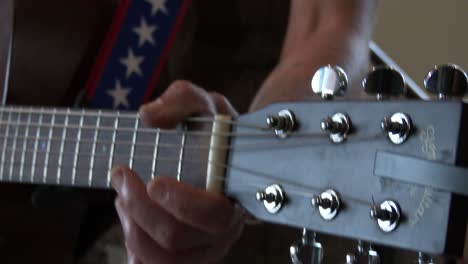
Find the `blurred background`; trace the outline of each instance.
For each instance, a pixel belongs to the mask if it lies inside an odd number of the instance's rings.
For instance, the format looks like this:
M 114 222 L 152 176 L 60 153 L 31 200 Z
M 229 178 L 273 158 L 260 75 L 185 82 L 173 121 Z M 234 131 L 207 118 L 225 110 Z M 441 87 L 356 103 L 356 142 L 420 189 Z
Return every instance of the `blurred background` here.
M 458 64 L 467 71 L 468 67 L 468 1 L 462 0 L 456 0 L 440 1 L 436 0 L 416 1 L 394 0 L 381 0 L 378 9 L 375 28 L 373 37 L 375 42 L 389 55 L 421 86 L 427 73 L 434 65 L 448 62 Z

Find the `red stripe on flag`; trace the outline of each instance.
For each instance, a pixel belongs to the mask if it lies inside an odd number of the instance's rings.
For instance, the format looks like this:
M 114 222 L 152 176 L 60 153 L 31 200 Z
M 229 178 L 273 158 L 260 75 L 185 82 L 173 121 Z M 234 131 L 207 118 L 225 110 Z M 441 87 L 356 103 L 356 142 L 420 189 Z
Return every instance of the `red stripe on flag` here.
M 126 17 L 128 9 L 132 0 L 124 0 L 120 5 L 116 11 L 111 25 L 108 34 L 107 34 L 103 44 L 100 49 L 100 52 L 97 58 L 96 62 L 93 67 L 89 78 L 86 84 L 85 88 L 87 92 L 87 100 L 91 100 L 94 96 L 99 82 L 101 78 L 106 65 L 113 49 L 116 40 L 120 32 L 121 27 Z
M 149 83 L 144 96 L 142 100 L 141 104 L 148 102 L 151 98 L 156 87 L 156 85 L 159 79 L 163 69 L 167 62 L 169 55 L 170 50 L 175 40 L 177 34 L 180 30 L 184 19 L 190 5 L 191 0 L 185 0 L 182 4 L 179 13 L 172 30 L 161 55 L 159 61 L 155 70 L 152 75 L 151 79 Z

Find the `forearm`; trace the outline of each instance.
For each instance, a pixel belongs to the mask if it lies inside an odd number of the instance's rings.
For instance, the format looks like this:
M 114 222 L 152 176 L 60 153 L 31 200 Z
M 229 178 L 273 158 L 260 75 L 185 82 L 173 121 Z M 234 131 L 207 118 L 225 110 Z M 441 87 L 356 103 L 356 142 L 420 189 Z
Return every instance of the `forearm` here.
M 352 87 L 359 81 L 367 67 L 369 58 L 368 45 L 372 31 L 373 17 L 376 4 L 376 0 L 314 0 L 291 0 L 289 23 L 279 63 L 263 83 L 251 106 L 252 111 L 275 101 L 296 100 L 302 100 L 314 97 L 309 85 L 310 80 L 314 72 L 321 66 L 329 64 L 339 65 L 345 69 Z

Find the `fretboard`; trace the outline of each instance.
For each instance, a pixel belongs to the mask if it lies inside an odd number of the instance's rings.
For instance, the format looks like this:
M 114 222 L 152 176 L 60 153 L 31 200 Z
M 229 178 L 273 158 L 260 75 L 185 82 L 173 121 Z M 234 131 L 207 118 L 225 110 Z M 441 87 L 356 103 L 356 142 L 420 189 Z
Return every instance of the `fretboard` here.
M 109 188 L 111 168 L 116 165 L 126 165 L 136 171 L 145 182 L 160 175 L 168 176 L 197 185 L 204 184 L 193 177 L 202 177 L 206 172 L 210 135 L 202 131 L 189 133 L 185 129 L 163 130 L 143 127 L 137 113 L 43 108 L 4 107 L 0 109 L 0 181 L 26 183 L 104 188 Z

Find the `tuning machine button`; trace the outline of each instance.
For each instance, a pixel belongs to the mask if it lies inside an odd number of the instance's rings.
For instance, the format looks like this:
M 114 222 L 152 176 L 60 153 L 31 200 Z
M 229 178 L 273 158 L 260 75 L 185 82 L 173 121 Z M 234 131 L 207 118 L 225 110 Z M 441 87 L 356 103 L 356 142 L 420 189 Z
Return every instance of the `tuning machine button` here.
M 329 65 L 320 68 L 316 71 L 312 79 L 311 83 L 311 87 L 314 93 L 320 94 L 323 99 L 330 100 L 337 96 L 342 96 L 346 90 L 348 85 L 348 79 L 346 74 L 343 69 L 338 66 L 333 66 Z
M 359 241 L 358 244 L 357 250 L 355 253 L 351 253 L 346 255 L 346 264 L 380 264 L 381 262 L 380 256 L 378 252 L 370 245 L 366 248 L 365 247 L 361 241 Z
M 384 133 L 386 133 L 391 142 L 395 144 L 401 144 L 405 142 L 409 136 L 411 132 L 412 128 L 412 123 L 411 119 L 407 114 L 401 113 L 394 113 L 391 117 L 387 117 L 383 119 L 381 123 L 381 127 Z
M 417 264 L 436 264 L 436 263 L 433 258 L 421 252 L 418 252 L 418 257 Z
M 269 186 L 263 191 L 257 192 L 256 195 L 256 199 L 259 201 L 263 202 L 264 206 L 267 210 L 269 213 L 274 214 L 278 212 L 282 207 L 285 201 L 285 194 L 283 190 L 279 185 L 275 184 L 274 184 L 270 186 Z
M 445 100 L 450 98 L 453 96 L 459 97 L 463 97 L 467 93 L 468 87 L 468 77 L 465 71 L 460 67 L 454 64 L 445 64 L 443 65 L 439 65 L 429 72 L 427 76 L 424 81 L 424 85 L 427 91 L 433 94 L 437 95 L 439 100 Z
M 281 138 L 285 138 L 292 132 L 293 132 L 296 127 L 296 119 L 292 111 L 286 109 L 279 112 L 278 115 L 269 115 L 266 120 L 267 126 L 269 129 L 273 129 L 274 130 L 276 135 Z
M 381 230 L 387 233 L 394 231 L 397 227 L 399 223 L 401 217 L 401 213 L 400 208 L 397 203 L 391 200 L 387 200 L 378 205 L 373 205 L 370 211 L 370 218 L 376 220 L 378 225 Z
M 363 81 L 362 85 L 366 94 L 376 96 L 377 100 L 382 100 L 386 99 L 390 97 L 398 97 L 406 94 L 407 89 L 403 75 L 399 72 L 391 67 L 385 66 L 378 66 L 373 69 L 366 77 Z
M 319 195 L 312 197 L 311 202 L 312 207 L 317 208 L 318 208 L 320 214 L 323 219 L 327 220 L 331 220 L 335 218 L 338 213 L 340 209 L 341 202 L 338 193 L 333 190 L 326 190 L 326 191 Z
M 350 132 L 351 126 L 351 121 L 349 117 L 345 114 L 341 113 L 337 113 L 329 117 L 325 118 L 321 123 L 321 129 L 324 131 L 329 133 L 331 140 L 335 143 L 342 143 L 347 137 Z
M 323 260 L 324 252 L 323 248 L 321 243 L 317 242 L 316 237 L 316 233 L 308 230 L 305 227 L 302 232 L 302 239 L 300 245 L 290 245 L 290 252 L 291 260 L 293 264 L 321 264 Z

